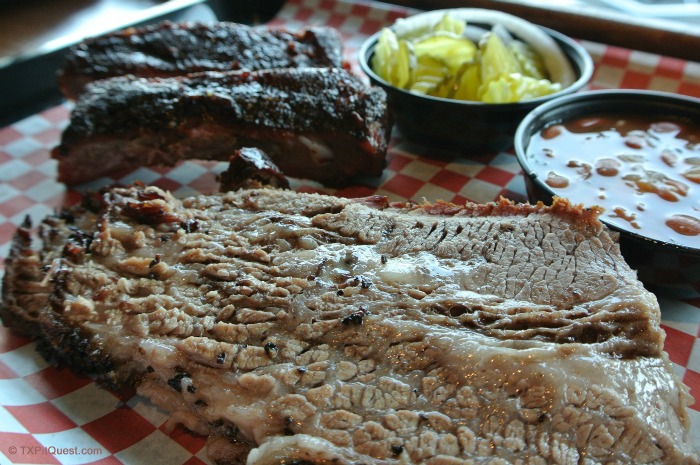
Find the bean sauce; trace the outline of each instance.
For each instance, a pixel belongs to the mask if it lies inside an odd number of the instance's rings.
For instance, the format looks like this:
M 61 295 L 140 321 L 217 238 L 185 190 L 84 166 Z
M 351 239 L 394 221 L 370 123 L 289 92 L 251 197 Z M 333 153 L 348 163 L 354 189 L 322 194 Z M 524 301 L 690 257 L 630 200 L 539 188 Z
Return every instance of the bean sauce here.
M 652 238 L 690 247 L 700 248 L 700 125 L 679 119 L 659 119 L 638 115 L 616 114 L 603 114 L 573 119 L 550 125 L 532 137 L 526 154 L 535 172 L 557 195 L 585 205 L 599 205 L 605 209 L 601 219 L 614 226 Z

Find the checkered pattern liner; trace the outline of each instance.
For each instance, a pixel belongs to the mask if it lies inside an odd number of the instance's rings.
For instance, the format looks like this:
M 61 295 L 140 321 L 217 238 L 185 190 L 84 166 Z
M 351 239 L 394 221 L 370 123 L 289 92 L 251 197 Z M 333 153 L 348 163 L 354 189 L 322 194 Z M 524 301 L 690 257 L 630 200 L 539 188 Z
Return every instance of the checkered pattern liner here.
M 49 365 L 36 353 L 34 344 L 0 326 L 0 464 L 104 464 L 194 465 L 208 462 L 204 453 L 205 440 L 167 422 L 167 414 L 134 393 L 111 393 L 65 370 L 60 371 Z M 392 200 L 446 199 L 456 202 L 472 201 L 487 202 L 502 196 L 519 201 L 526 199 L 523 177 L 514 154 L 509 151 L 464 159 L 410 143 L 395 133 L 391 144 L 388 167 L 382 177 L 337 192 L 309 182 L 294 182 L 297 190 L 327 192 L 345 196 L 386 195 Z M 81 196 L 55 181 L 56 167 L 48 152 L 59 140 L 70 111 L 70 104 L 64 104 L 0 129 L 0 256 L 6 256 L 15 227 L 28 215 L 37 221 L 60 206 L 75 203 Z M 596 70 L 589 88 L 632 88 L 653 89 L 700 96 L 700 64 L 589 42 L 582 42 L 595 59 Z M 355 56 L 364 38 L 412 10 L 377 3 L 353 2 L 340 0 L 290 0 L 270 24 L 295 29 L 307 24 L 328 25 L 339 28 L 345 40 L 347 60 L 359 73 Z M 691 394 L 700 399 L 700 300 L 660 298 L 664 327 L 667 333 L 666 349 L 680 378 L 690 387 Z M 179 196 L 216 190 L 215 175 L 224 167 L 219 163 L 186 162 L 172 169 L 144 168 L 95 181 L 83 189 L 95 189 L 117 181 L 123 183 L 138 180 L 165 188 Z M 694 442 L 700 450 L 700 404 L 691 409 Z

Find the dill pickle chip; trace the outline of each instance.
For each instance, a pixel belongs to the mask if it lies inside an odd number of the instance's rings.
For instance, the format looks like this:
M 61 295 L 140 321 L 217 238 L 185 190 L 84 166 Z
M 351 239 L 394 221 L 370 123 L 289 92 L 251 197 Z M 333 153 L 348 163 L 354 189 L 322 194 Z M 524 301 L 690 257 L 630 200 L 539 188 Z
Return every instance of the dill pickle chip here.
M 448 98 L 453 99 L 456 90 L 458 86 L 459 75 L 448 75 L 439 86 L 435 89 L 431 95 L 443 98 Z
M 423 21 L 409 29 L 397 21 L 396 30 L 385 28 L 381 31 L 373 56 L 372 67 L 379 76 L 394 86 L 419 93 L 446 98 L 493 103 L 510 103 L 539 97 L 561 90 L 561 84 L 548 81 L 543 58 L 538 55 L 530 45 L 514 39 L 507 34 L 502 39 L 496 31 L 498 25 L 490 32 L 485 32 L 477 43 L 469 39 L 465 33 L 468 27 L 464 20 L 446 14 L 438 20 Z
M 446 64 L 449 72 L 455 74 L 463 64 L 473 60 L 476 54 L 477 48 L 475 44 L 470 40 L 452 33 L 442 31 L 421 39 L 414 43 L 414 49 L 417 57 L 426 56 L 439 60 Z
M 520 65 L 512 52 L 505 45 L 497 34 L 489 33 L 481 49 L 481 78 L 482 82 L 487 83 L 492 80 L 498 79 L 503 75 L 509 75 L 515 73 L 521 73 Z
M 411 80 L 412 58 L 411 46 L 407 41 L 400 40 L 393 71 L 393 84 L 401 88 L 405 88 Z
M 377 74 L 380 77 L 391 84 L 398 87 L 404 88 L 409 84 L 412 65 L 411 53 L 409 45 L 406 41 L 398 39 L 393 31 L 387 27 L 381 30 L 375 49 L 372 64 L 372 68 Z
M 413 83 L 410 88 L 411 91 L 414 92 L 427 95 L 432 95 L 436 88 L 439 86 L 440 82 L 432 82 L 428 80 L 424 81 L 418 81 Z
M 512 47 L 506 46 L 498 36 L 492 32 L 485 41 L 481 50 L 481 83 L 478 93 L 479 100 L 488 103 L 509 103 L 527 100 L 556 92 L 561 89 L 560 85 L 541 78 L 524 74 L 520 59 L 519 61 Z M 529 69 L 530 73 L 539 74 Z
M 466 28 L 466 24 L 465 22 L 454 17 L 447 12 L 437 24 L 436 23 L 435 30 L 436 32 L 441 31 L 449 32 L 454 34 L 458 36 L 462 36 Z
M 465 65 L 462 70 L 456 83 L 456 87 L 452 97 L 459 100 L 474 101 L 479 101 L 478 92 L 481 83 L 480 78 L 480 65 L 478 61 L 475 62 Z
M 383 28 L 380 34 L 374 50 L 374 54 L 372 58 L 372 68 L 377 75 L 386 81 L 393 84 L 391 79 L 392 67 L 392 61 L 394 60 L 399 48 L 397 36 L 388 28 Z
M 523 75 L 539 79 L 544 79 L 547 77 L 542 58 L 536 53 L 532 47 L 518 40 L 513 40 L 508 46 L 520 64 Z
M 517 73 L 506 75 L 505 73 L 498 78 L 484 83 L 480 90 L 480 100 L 487 103 L 509 103 L 527 100 L 550 94 L 558 91 L 562 87 L 557 83 L 552 83 L 547 80 L 534 78 Z
M 428 55 L 416 56 L 416 64 L 413 72 L 410 90 L 426 94 L 433 94 L 440 85 L 444 82 L 447 77 L 447 71 L 443 62 Z

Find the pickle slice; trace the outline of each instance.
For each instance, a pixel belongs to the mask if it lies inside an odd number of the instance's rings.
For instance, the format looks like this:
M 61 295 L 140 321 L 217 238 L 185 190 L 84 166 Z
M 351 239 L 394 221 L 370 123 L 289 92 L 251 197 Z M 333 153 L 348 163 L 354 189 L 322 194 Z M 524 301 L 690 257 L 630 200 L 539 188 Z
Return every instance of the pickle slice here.
M 372 60 L 372 68 L 377 74 L 381 78 L 393 85 L 404 89 L 408 84 L 410 80 L 412 65 L 412 59 L 409 45 L 406 41 L 398 39 L 393 31 L 388 28 L 383 28 L 377 42 Z
M 437 24 L 436 23 L 435 30 L 437 32 L 442 31 L 452 33 L 458 36 L 462 36 L 464 33 L 466 28 L 466 24 L 465 22 L 454 17 L 447 12 Z
M 456 82 L 454 91 L 452 98 L 460 100 L 475 101 L 479 101 L 478 91 L 481 85 L 480 74 L 480 65 L 478 61 L 464 65 L 460 73 L 459 78 Z
M 561 88 L 560 84 L 551 82 L 544 79 L 537 79 L 517 73 L 509 74 L 504 74 L 495 79 L 483 83 L 479 91 L 480 100 L 486 103 L 512 103 L 535 98 L 550 94 L 559 91 Z
M 382 79 L 393 84 L 391 81 L 392 62 L 398 52 L 398 41 L 395 34 L 388 28 L 383 28 L 380 33 L 372 58 L 372 69 Z
M 421 39 L 414 43 L 414 47 L 415 53 L 419 60 L 424 56 L 428 56 L 434 59 L 442 61 L 447 67 L 447 73 L 456 74 L 463 64 L 474 60 L 477 49 L 476 45 L 470 40 L 452 33 L 442 31 Z
M 410 44 L 407 42 L 402 40 L 398 42 L 399 48 L 396 57 L 396 61 L 394 64 L 393 74 L 392 78 L 395 86 L 402 88 L 405 88 L 411 82 L 411 70 L 413 67 L 413 58 Z
M 436 91 L 447 78 L 447 71 L 443 62 L 428 55 L 416 56 L 416 65 L 413 74 L 412 85 L 411 83 L 410 90 L 421 93 L 431 95 L 436 95 Z
M 511 51 L 506 46 L 497 34 L 489 33 L 481 48 L 481 80 L 485 83 L 498 79 L 503 75 L 508 75 L 516 73 L 521 73 L 521 66 Z
M 542 58 L 536 53 L 532 47 L 518 40 L 515 40 L 508 44 L 508 47 L 512 52 L 519 64 L 524 75 L 538 79 L 545 79 L 547 76 Z

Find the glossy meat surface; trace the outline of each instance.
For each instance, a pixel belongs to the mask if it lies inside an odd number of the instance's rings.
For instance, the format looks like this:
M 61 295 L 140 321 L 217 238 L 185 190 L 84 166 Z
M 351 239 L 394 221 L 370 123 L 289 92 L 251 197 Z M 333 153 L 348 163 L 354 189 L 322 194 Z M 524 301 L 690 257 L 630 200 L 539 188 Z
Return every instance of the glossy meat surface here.
M 352 200 L 272 189 L 246 190 L 177 200 L 155 187 L 138 187 L 107 190 L 97 212 L 76 208 L 46 220 L 40 228 L 42 251 L 31 250 L 29 224 L 19 231 L 12 248 L 5 277 L 1 313 L 4 323 L 34 334 L 45 357 L 115 387 L 131 385 L 172 414 L 172 421 L 209 436 L 208 453 L 217 464 L 482 464 L 698 464 L 688 437 L 687 395 L 664 352 L 658 304 L 621 258 L 617 245 L 597 220 L 597 211 L 577 208 L 560 199 L 551 207 L 499 203 L 458 206 L 451 204 L 393 205 L 378 197 Z

